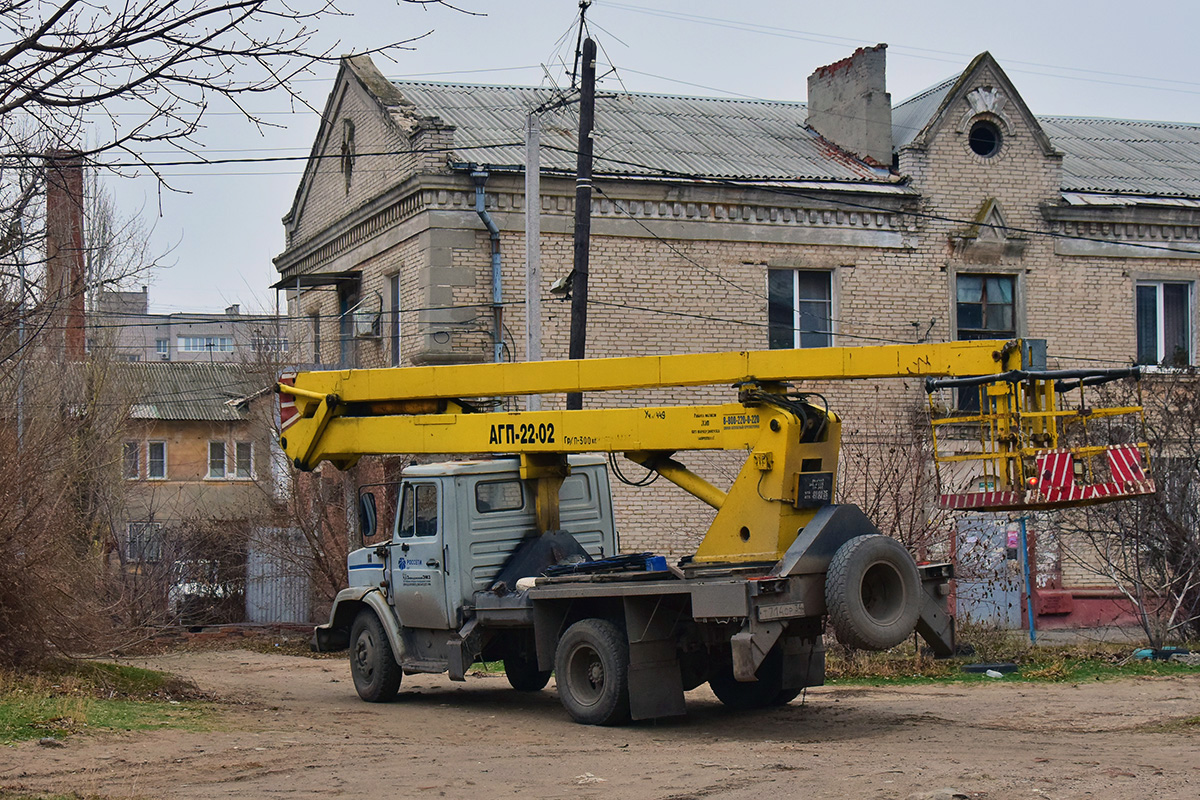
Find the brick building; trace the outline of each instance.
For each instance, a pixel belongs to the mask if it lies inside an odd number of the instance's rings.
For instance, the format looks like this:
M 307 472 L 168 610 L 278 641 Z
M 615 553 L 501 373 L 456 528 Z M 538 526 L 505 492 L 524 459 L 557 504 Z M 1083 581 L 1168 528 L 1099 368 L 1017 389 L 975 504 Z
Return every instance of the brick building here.
M 151 585 L 209 593 L 201 598 L 204 613 L 238 621 L 245 612 L 243 590 L 246 583 L 247 557 L 254 558 L 253 534 L 280 526 L 281 506 L 289 486 L 276 472 L 280 465 L 272 454 L 274 432 L 266 402 L 252 405 L 247 401 L 268 383 L 265 375 L 234 363 L 148 363 L 118 364 L 121 383 L 135 397 L 122 433 L 120 464 L 124 487 L 117 540 L 122 547 L 121 562 L 147 578 Z M 174 614 L 180 614 L 179 599 L 168 592 Z
M 1195 285 L 1200 268 L 1200 125 L 1034 116 L 992 56 L 980 54 L 961 73 L 894 107 L 885 87 L 885 44 L 819 69 L 808 79 L 808 103 L 611 94 L 597 101 L 588 334 L 589 357 L 1027 336 L 1047 339 L 1051 366 L 1145 363 L 1187 368 L 1195 363 Z M 291 289 L 295 358 L 328 365 L 365 367 L 524 359 L 524 136 L 528 112 L 555 97 L 552 90 L 387 81 L 366 56 L 343 60 L 293 206 L 285 217 L 286 250 L 276 258 L 280 288 Z M 566 357 L 570 307 L 551 299 L 550 285 L 571 272 L 576 120 L 570 106 L 541 114 L 541 242 L 544 358 Z M 690 551 L 708 519 L 673 489 L 656 487 L 616 497 L 623 547 L 681 554 Z M 924 401 L 915 381 L 819 387 L 860 442 L 896 441 Z M 1049 530 L 1042 550 L 1043 580 L 1103 596 L 1112 589 L 1076 559 L 1061 558 Z M 591 402 L 633 403 L 726 398 L 720 391 L 623 394 Z M 731 479 L 737 459 L 718 454 L 690 456 L 688 465 L 718 481 Z M 862 476 L 842 481 L 861 490 L 873 480 Z M 493 285 L 492 252 L 499 252 L 499 285 Z M 494 242 L 483 216 L 499 229 Z

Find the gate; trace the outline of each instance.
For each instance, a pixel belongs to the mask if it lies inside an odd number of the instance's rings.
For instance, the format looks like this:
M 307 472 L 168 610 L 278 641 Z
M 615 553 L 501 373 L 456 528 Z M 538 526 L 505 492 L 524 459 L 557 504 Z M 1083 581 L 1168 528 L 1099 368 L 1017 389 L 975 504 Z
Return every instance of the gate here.
M 959 618 L 1007 629 L 1023 629 L 1025 625 L 1021 612 L 1021 602 L 1024 581 L 1017 524 L 999 515 L 974 515 L 957 520 L 956 532 L 956 612 Z
M 302 533 L 293 528 L 260 527 L 252 531 L 247 558 L 245 596 L 247 621 L 253 623 L 310 623 L 311 589 Z

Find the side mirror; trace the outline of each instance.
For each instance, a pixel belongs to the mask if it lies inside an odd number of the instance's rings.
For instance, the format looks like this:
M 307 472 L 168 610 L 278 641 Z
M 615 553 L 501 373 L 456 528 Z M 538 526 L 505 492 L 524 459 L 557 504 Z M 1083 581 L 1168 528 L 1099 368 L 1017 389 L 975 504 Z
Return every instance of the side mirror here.
M 369 539 L 375 535 L 377 524 L 377 516 L 375 496 L 372 492 L 362 492 L 359 498 L 359 519 L 360 533 L 363 539 Z

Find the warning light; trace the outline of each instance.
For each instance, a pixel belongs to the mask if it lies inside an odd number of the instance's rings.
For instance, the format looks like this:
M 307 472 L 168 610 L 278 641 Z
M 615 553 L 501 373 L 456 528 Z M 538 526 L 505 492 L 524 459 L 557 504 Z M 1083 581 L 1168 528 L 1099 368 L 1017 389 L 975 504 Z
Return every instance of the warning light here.
M 1039 479 L 1035 476 L 1032 476 L 1027 479 L 1027 484 L 1028 488 L 1032 490 L 1037 488 L 1038 482 Z

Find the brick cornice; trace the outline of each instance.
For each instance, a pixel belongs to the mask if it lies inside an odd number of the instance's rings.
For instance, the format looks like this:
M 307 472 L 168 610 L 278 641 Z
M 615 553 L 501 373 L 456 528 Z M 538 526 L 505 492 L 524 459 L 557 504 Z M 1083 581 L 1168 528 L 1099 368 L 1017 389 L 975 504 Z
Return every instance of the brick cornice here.
M 1058 235 L 1055 248 L 1060 255 L 1135 258 L 1177 258 L 1194 259 L 1200 257 L 1200 209 L 1161 207 L 1051 206 L 1042 210 L 1052 233 Z
M 628 233 L 638 235 L 639 222 L 652 230 L 655 223 L 709 224 L 804 229 L 836 236 L 851 244 L 853 237 L 878 233 L 895 237 L 916 230 L 913 220 L 901 214 L 916 199 L 912 191 L 892 186 L 879 192 L 838 190 L 817 186 L 774 190 L 752 186 L 675 186 L 654 182 L 631 181 L 605 185 L 607 193 L 593 198 L 592 221 L 600 233 L 606 222 L 635 226 Z M 286 277 L 318 271 L 344 254 L 426 212 L 463 212 L 453 218 L 460 224 L 474 227 L 474 186 L 453 175 L 425 174 L 400 184 L 305 241 L 288 248 L 274 260 L 277 270 Z M 522 177 L 497 173 L 487 186 L 487 207 L 503 231 L 522 232 L 525 201 Z M 574 214 L 574 182 L 552 179 L 543 183 L 542 210 L 547 232 L 557 229 L 556 222 L 569 220 Z

